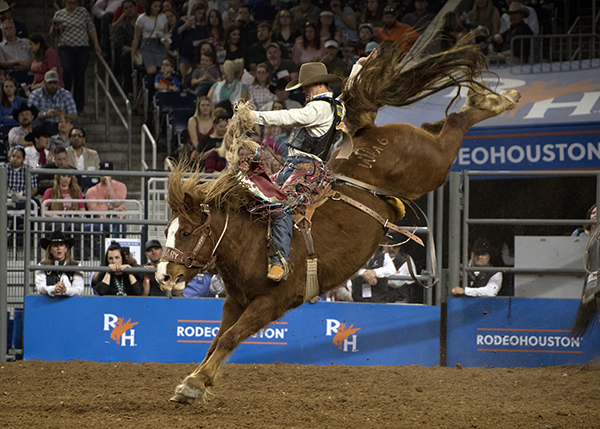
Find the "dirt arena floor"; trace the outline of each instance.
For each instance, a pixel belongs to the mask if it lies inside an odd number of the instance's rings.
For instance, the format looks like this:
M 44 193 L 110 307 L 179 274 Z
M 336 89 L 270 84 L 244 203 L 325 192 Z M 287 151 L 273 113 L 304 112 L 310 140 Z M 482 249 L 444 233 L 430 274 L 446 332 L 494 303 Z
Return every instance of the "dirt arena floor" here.
M 195 368 L 195 364 L 60 362 L 21 361 L 0 364 L 0 425 L 5 428 L 294 428 L 562 428 L 600 428 L 600 367 L 596 365 L 506 369 L 422 367 L 418 366 L 390 367 L 301 366 L 285 364 L 263 365 L 224 364 L 223 376 L 212 397 L 206 404 L 198 400 L 191 406 L 168 402 L 177 383 Z

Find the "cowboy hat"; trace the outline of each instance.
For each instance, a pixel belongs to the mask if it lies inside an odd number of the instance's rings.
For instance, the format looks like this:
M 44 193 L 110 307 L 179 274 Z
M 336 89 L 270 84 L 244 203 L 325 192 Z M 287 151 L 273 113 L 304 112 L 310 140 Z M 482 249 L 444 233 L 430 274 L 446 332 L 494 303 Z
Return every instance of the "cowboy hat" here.
M 5 1 L 4 0 L 0 0 L 0 12 L 3 12 L 12 8 L 15 4 L 16 3 L 9 4 Z
M 482 238 L 480 237 L 474 243 L 471 251 L 476 253 L 485 254 L 491 254 L 491 247 L 488 240 L 486 238 Z
M 60 231 L 53 231 L 49 239 L 45 237 L 40 240 L 40 244 L 44 250 L 53 242 L 63 243 L 69 248 L 73 246 L 74 242 L 73 238 L 68 238 Z
M 13 109 L 12 112 L 12 116 L 15 120 L 19 120 L 18 119 L 19 114 L 25 111 L 31 111 L 34 118 L 38 116 L 39 112 L 37 108 L 34 105 L 28 106 L 26 102 L 23 102 L 18 109 Z
M 38 138 L 43 136 L 49 138 L 50 134 L 49 133 L 44 125 L 38 125 L 33 128 L 32 132 L 28 133 L 24 138 L 25 140 L 30 142 L 34 142 L 36 137 Z
M 528 17 L 530 13 L 528 8 L 522 5 L 521 3 L 517 2 L 513 2 L 510 6 L 507 12 L 508 13 L 522 13 L 526 19 Z
M 318 62 L 310 62 L 302 65 L 299 72 L 299 79 L 292 80 L 286 87 L 286 91 L 290 91 L 307 85 L 319 83 L 342 83 L 342 78 L 333 74 L 328 74 L 325 64 Z

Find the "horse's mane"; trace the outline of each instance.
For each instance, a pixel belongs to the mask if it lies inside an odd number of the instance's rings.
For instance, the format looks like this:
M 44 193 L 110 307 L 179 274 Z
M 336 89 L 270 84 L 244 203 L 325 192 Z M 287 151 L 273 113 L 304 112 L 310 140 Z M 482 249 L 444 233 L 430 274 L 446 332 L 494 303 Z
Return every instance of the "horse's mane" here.
M 361 70 L 355 77 L 344 82 L 342 90 L 342 96 L 346 109 L 345 123 L 351 135 L 363 128 L 373 127 L 378 110 L 385 105 L 397 107 L 407 106 L 447 88 L 462 85 L 473 87 L 479 84 L 476 80 L 487 67 L 485 57 L 478 45 L 469 44 L 474 35 L 470 34 L 461 39 L 452 49 L 437 54 L 425 55 L 429 50 L 430 44 L 426 44 L 415 53 L 406 54 L 402 49 L 402 45 L 394 42 L 383 42 L 378 56 L 366 62 Z

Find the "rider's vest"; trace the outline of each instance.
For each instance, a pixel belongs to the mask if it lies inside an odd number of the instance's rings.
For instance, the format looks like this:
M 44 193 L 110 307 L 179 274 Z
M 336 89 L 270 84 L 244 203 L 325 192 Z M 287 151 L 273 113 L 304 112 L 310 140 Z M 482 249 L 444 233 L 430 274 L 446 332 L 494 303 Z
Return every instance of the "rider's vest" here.
M 485 287 L 488 283 L 492 276 L 496 274 L 496 272 L 479 272 L 478 275 L 474 275 L 474 272 L 470 272 L 469 275 L 470 284 L 469 287 L 474 288 L 480 288 Z
M 321 101 L 330 103 L 334 117 L 333 123 L 328 131 L 323 136 L 315 137 L 310 135 L 306 127 L 298 128 L 294 129 L 288 138 L 286 144 L 290 147 L 311 154 L 315 155 L 325 161 L 335 140 L 336 128 L 341 121 L 343 108 L 340 102 L 330 97 L 324 97 L 308 101 L 313 102 Z
M 46 286 L 53 286 L 58 283 L 60 279 L 63 274 L 67 276 L 72 285 L 75 272 L 70 272 L 50 271 L 46 271 Z M 71 261 L 69 265 L 76 266 L 80 264 L 75 261 Z M 65 265 L 62 263 L 58 265 Z

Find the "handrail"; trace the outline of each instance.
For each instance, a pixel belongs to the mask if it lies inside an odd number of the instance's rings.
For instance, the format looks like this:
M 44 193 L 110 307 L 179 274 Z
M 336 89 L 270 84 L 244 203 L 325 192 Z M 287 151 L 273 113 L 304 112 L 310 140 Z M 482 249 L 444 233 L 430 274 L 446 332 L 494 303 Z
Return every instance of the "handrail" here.
M 152 145 L 152 170 L 156 170 L 157 166 L 157 146 L 156 141 L 153 136 L 146 124 L 143 124 L 141 128 L 141 163 L 142 171 L 146 171 L 150 169 L 149 168 L 145 160 L 145 139 L 147 135 Z
M 110 102 L 121 121 L 127 131 L 128 141 L 128 169 L 131 170 L 132 166 L 132 106 L 130 101 L 127 97 L 113 73 L 101 54 L 96 52 L 97 61 L 94 62 L 95 87 L 95 116 L 96 122 L 99 122 L 99 109 L 98 84 L 101 84 L 105 97 L 105 138 L 108 143 L 110 136 L 110 123 L 108 102 Z M 109 80 L 112 80 L 120 96 L 125 102 L 126 107 L 127 119 L 125 119 L 114 99 L 110 91 Z M 104 66 L 105 74 L 104 82 L 98 72 L 98 60 Z

